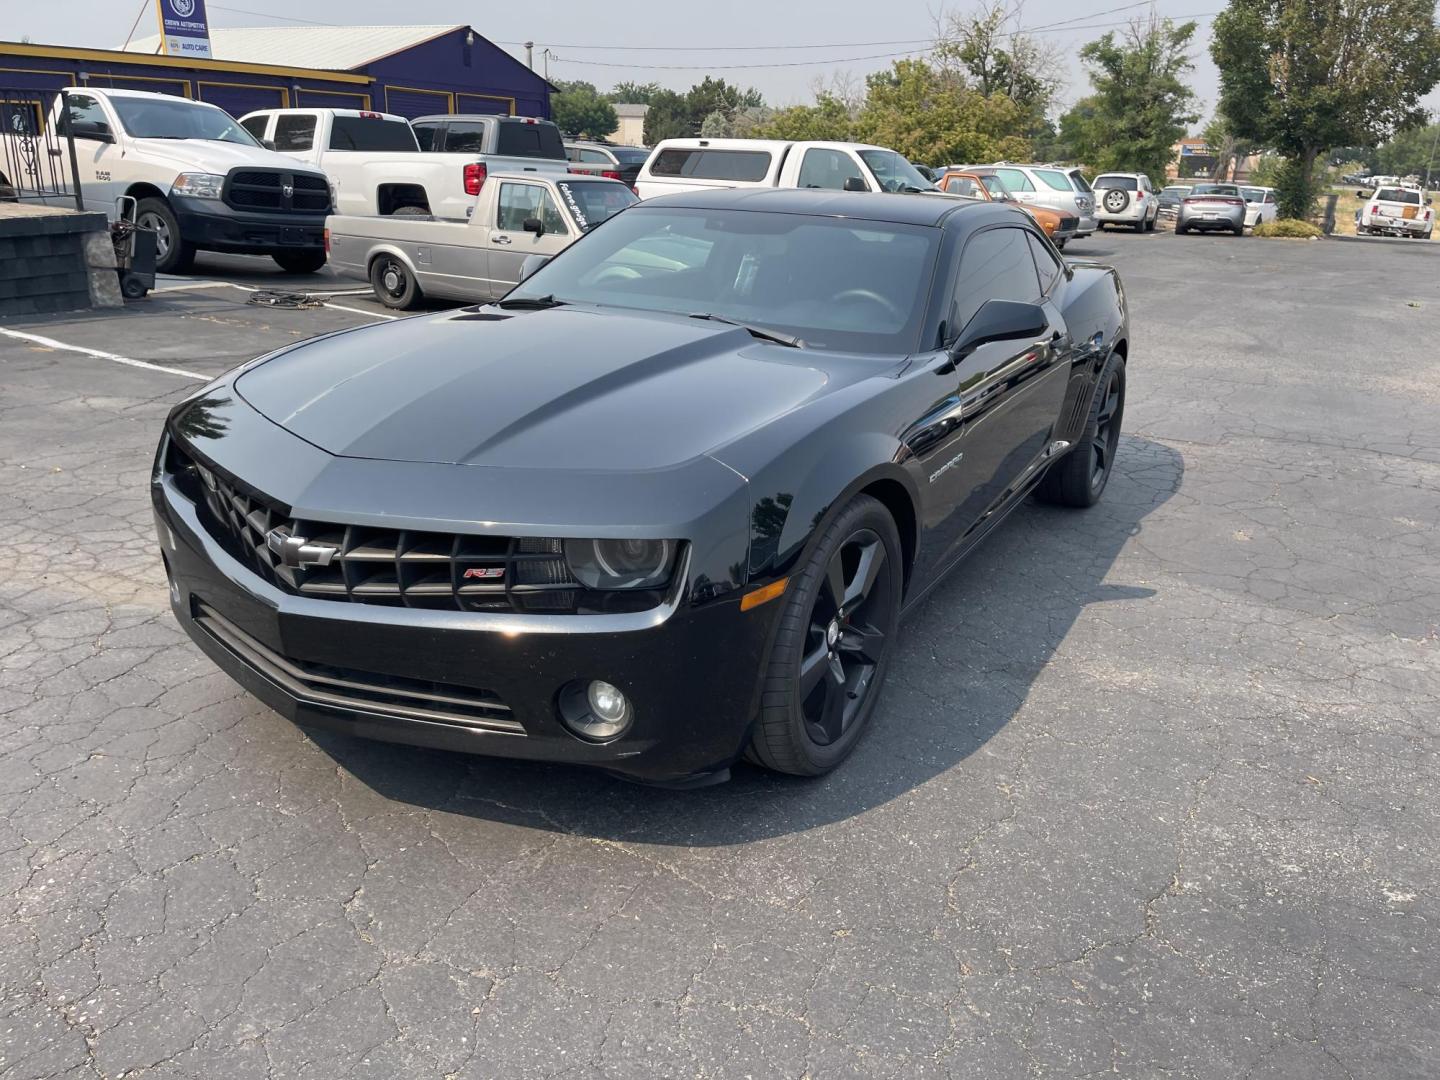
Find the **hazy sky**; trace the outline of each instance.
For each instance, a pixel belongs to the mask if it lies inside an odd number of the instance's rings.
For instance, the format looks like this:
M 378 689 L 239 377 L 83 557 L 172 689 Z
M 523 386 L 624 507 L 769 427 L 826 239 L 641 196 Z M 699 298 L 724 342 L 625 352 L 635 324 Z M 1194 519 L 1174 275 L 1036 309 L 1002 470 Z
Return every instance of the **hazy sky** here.
M 537 70 L 548 46 L 551 78 L 589 80 L 604 89 L 621 80 L 653 81 L 682 90 L 709 73 L 761 89 L 769 103 L 782 105 L 807 100 L 814 81 L 847 72 L 857 76 L 887 66 L 894 57 L 874 55 L 920 50 L 931 37 L 942 0 L 723 0 L 696 3 L 692 0 L 542 0 L 538 3 L 479 4 L 448 0 L 273 0 L 207 0 L 212 26 L 294 25 L 294 19 L 314 24 L 467 23 L 523 59 L 522 40 L 535 41 Z M 118 47 L 143 7 L 137 37 L 155 32 L 154 0 L 0 0 L 0 39 L 95 47 Z M 1111 27 L 1147 9 L 1122 0 L 1026 0 L 1021 21 L 1027 28 L 1066 24 L 1040 33 L 1063 48 L 1067 65 L 1062 99 L 1067 103 L 1084 94 L 1088 85 L 1076 57 L 1079 48 Z M 1163 16 L 1196 18 L 1199 28 L 1192 83 L 1208 116 L 1216 94 L 1216 74 L 1208 59 L 1209 17 L 1223 8 L 1225 0 L 1155 0 L 1154 7 Z M 967 11 L 969 4 L 948 0 L 943 6 L 952 11 Z M 1431 107 L 1440 107 L 1439 91 L 1428 98 Z

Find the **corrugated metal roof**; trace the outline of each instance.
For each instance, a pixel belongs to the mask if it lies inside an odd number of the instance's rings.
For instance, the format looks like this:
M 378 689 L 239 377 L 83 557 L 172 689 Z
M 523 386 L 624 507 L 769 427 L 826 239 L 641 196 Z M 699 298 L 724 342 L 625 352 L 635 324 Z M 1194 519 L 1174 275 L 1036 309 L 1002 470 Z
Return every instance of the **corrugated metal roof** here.
M 213 57 L 219 60 L 336 70 L 356 69 L 454 30 L 465 29 L 465 24 L 443 25 L 411 26 L 356 26 L 350 27 L 306 26 L 232 28 L 211 28 L 210 35 Z M 157 55 L 162 45 L 158 34 L 131 41 L 124 51 Z

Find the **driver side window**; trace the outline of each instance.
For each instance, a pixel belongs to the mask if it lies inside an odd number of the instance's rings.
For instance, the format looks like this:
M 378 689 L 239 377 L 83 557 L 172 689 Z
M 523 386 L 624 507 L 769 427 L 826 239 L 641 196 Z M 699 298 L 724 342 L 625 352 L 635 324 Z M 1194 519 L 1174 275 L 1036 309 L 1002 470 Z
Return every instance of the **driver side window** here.
M 798 177 L 798 187 L 815 189 L 844 190 L 846 179 L 862 177 L 859 168 L 849 155 L 835 150 L 812 148 L 806 152 Z
M 946 339 L 952 341 L 988 300 L 997 299 L 1025 302 L 1038 302 L 1041 293 L 1040 282 L 1025 229 L 1006 226 L 987 230 L 971 238 L 964 247 L 947 324 Z
M 563 216 L 545 188 L 533 184 L 503 183 L 498 197 L 497 226 L 501 230 L 517 232 L 523 230 L 524 222 L 530 218 L 540 218 L 547 234 L 564 234 L 569 231 Z
M 72 125 L 82 123 L 103 125 L 102 130 L 109 130 L 109 120 L 103 108 L 95 98 L 86 95 L 67 94 L 69 120 Z

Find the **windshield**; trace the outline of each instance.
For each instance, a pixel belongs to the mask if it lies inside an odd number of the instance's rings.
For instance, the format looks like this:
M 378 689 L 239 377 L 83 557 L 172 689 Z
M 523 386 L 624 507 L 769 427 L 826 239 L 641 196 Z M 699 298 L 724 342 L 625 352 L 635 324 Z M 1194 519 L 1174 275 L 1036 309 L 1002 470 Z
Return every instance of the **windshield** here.
M 1210 184 L 1196 184 L 1188 194 L 1197 195 L 1216 195 L 1239 196 L 1241 191 L 1234 185 Z
M 556 186 L 575 220 L 583 231 L 588 231 L 639 200 L 632 190 L 622 184 L 609 181 L 557 181 Z
M 882 190 L 889 192 L 935 190 L 935 185 L 918 172 L 910 162 L 898 153 L 890 150 L 859 150 L 859 155 L 874 175 Z
M 900 355 L 915 350 L 938 247 L 939 230 L 903 224 L 760 212 L 674 208 L 641 203 L 557 256 L 509 294 L 507 301 L 554 296 L 558 301 L 689 315 L 705 313 L 801 337 L 808 347 Z
M 1417 190 L 1394 188 L 1380 188 L 1374 197 L 1377 201 L 1383 201 L 1416 205 L 1420 204 L 1420 194 Z
M 1135 177 L 1103 175 L 1094 180 L 1094 188 L 1099 189 L 1123 190 L 1132 192 L 1138 190 L 1138 182 Z
M 229 142 L 258 147 L 260 143 L 227 114 L 217 107 L 177 100 L 161 100 L 146 98 L 114 96 L 111 101 L 126 132 L 133 138 L 188 139 Z

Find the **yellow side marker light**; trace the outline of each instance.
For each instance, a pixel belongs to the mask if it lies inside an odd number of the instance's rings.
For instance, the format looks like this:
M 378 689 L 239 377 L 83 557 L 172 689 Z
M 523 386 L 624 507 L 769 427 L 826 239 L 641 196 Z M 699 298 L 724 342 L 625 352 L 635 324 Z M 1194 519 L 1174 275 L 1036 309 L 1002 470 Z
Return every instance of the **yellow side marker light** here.
M 743 596 L 740 602 L 740 610 L 744 612 L 760 606 L 783 595 L 788 585 L 788 578 L 784 578 L 754 590 Z

